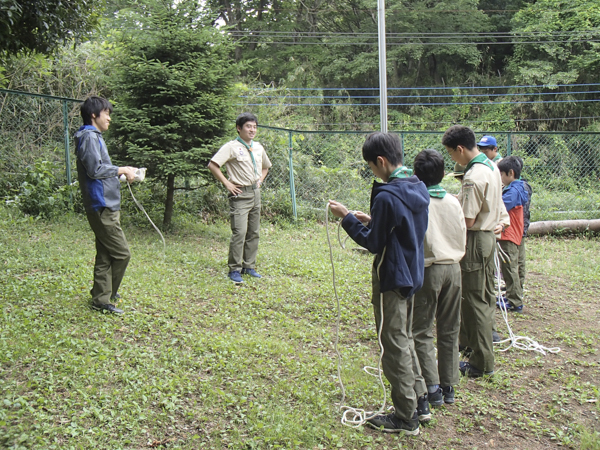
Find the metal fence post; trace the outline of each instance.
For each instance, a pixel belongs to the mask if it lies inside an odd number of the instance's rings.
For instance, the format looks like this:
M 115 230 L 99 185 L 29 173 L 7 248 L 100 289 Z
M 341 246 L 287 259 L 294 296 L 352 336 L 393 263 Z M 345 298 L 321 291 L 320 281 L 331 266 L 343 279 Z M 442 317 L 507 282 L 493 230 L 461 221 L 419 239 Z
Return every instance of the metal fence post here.
M 512 152 L 512 141 L 511 136 L 512 136 L 510 132 L 508 132 L 507 135 L 507 156 L 510 156 Z
M 294 220 L 297 220 L 297 209 L 295 193 L 294 175 L 293 164 L 293 144 L 292 131 L 289 131 L 289 169 L 290 187 L 290 191 L 292 203 L 292 207 Z
M 69 148 L 70 150 L 69 130 L 68 111 L 68 107 L 67 100 L 63 100 L 62 103 L 63 114 L 64 134 L 65 155 L 66 175 L 67 184 L 70 186 L 72 182 L 71 175 L 71 170 L 70 155 Z M 73 201 L 73 197 L 71 192 L 70 194 L 70 204 L 72 207 Z
M 404 163 L 404 133 L 402 132 L 400 133 L 401 147 L 402 160 Z M 405 163 L 404 164 L 405 166 Z

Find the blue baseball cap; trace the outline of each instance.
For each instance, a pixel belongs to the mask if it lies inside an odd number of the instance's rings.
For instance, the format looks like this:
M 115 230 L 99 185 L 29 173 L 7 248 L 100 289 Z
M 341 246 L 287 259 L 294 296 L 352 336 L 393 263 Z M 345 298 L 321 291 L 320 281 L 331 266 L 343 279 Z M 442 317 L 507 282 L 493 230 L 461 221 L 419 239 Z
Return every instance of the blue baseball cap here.
M 497 146 L 497 142 L 495 138 L 492 136 L 483 136 L 477 146 L 486 147 L 488 146 L 495 147 Z

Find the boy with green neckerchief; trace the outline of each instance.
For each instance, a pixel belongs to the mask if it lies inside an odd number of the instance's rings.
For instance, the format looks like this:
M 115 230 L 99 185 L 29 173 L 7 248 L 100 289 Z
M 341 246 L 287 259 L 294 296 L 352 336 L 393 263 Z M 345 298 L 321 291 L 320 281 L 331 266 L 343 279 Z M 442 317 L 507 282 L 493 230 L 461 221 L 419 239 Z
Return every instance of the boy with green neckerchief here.
M 430 406 L 440 406 L 444 403 L 454 403 L 454 386 L 459 383 L 458 356 L 458 338 L 460 326 L 461 286 L 461 273 L 460 262 L 465 253 L 466 237 L 466 227 L 461 205 L 453 195 L 448 194 L 439 184 L 445 176 L 443 156 L 435 150 L 429 149 L 419 152 L 414 161 L 414 173 L 426 185 L 430 198 L 428 224 L 424 242 L 425 271 L 422 289 L 415 294 L 413 318 L 413 337 L 421 371 L 427 385 Z M 433 333 L 434 319 L 436 323 L 437 349 L 437 361 Z
M 255 278 L 262 278 L 255 270 L 259 239 L 261 202 L 260 187 L 272 164 L 269 159 L 262 145 L 254 141 L 257 130 L 257 117 L 250 113 L 242 113 L 236 120 L 236 125 L 238 137 L 222 146 L 209 163 L 208 167 L 217 180 L 221 182 L 229 192 L 230 216 L 232 235 L 230 243 L 228 261 L 229 271 L 228 276 L 230 280 L 236 283 L 242 283 L 242 275 L 248 275 Z M 224 164 L 227 169 L 228 180 L 220 170 Z
M 501 225 L 502 185 L 499 169 L 485 155 L 478 150 L 474 132 L 466 126 L 454 125 L 447 130 L 442 139 L 442 143 L 454 161 L 466 167 L 463 181 L 458 198 L 463 210 L 467 232 L 467 241 L 465 255 L 461 260 L 462 282 L 462 291 L 460 345 L 471 347 L 472 351 L 468 362 L 460 362 L 459 369 L 463 374 L 472 377 L 494 374 L 494 359 L 492 335 L 495 307 L 495 297 L 491 288 L 494 281 L 494 253 L 496 242 L 495 232 L 502 231 L 503 225 Z

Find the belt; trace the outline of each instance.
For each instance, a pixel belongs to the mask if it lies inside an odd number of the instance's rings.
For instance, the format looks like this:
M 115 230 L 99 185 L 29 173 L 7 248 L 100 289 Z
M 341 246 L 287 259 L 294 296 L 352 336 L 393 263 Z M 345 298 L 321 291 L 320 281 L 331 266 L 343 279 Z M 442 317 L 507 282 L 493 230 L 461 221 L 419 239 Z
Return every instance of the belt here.
M 240 186 L 239 189 L 245 192 L 250 192 L 253 190 L 259 189 L 258 188 L 258 186 L 255 182 L 254 184 L 247 186 Z

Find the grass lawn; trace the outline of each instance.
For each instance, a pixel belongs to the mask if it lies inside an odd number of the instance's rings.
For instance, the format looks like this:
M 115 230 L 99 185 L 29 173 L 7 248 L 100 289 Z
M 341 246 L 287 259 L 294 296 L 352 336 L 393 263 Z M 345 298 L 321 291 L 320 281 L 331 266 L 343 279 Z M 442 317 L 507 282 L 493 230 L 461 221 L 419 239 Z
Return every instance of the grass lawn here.
M 367 428 L 351 429 L 340 424 L 340 394 L 334 345 L 337 315 L 325 229 L 321 224 L 273 225 L 263 222 L 258 269 L 267 276 L 235 286 L 225 277 L 229 229 L 226 223 L 209 224 L 181 218 L 167 238 L 166 258 L 162 257 L 162 243 L 154 231 L 125 226 L 133 256 L 121 290 L 124 315 L 116 316 L 90 310 L 89 303 L 94 252 L 93 236 L 83 216 L 69 216 L 52 223 L 29 221 L 0 209 L 0 448 L 115 449 L 181 448 L 186 449 L 398 449 L 506 448 L 531 449 L 557 447 L 600 449 L 600 361 L 598 331 L 600 327 L 600 239 L 596 237 L 528 239 L 528 274 L 524 314 L 510 317 L 515 334 L 531 336 L 545 346 L 560 346 L 561 353 L 545 355 L 515 350 L 497 354 L 496 376 L 486 380 L 461 380 L 455 405 L 436 409 L 431 425 L 422 427 L 418 438 L 387 435 Z M 370 302 L 370 256 L 348 249 L 343 251 L 335 242 L 334 250 L 338 291 L 342 299 L 340 346 L 343 358 L 342 375 L 347 393 L 347 405 L 376 410 L 383 399 L 377 380 L 361 370 L 364 365 L 377 365 L 378 349 Z M 499 332 L 507 334 L 497 315 Z

